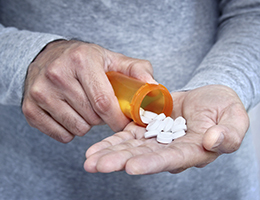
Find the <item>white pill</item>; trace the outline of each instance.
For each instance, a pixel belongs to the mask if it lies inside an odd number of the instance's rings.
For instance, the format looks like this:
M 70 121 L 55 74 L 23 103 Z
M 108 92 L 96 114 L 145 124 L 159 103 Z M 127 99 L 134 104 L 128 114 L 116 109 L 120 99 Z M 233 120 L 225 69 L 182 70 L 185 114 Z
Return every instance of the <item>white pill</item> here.
M 162 121 L 156 120 L 160 122 L 158 127 L 157 130 L 162 131 L 164 130 L 166 123 L 165 121 Z
M 146 117 L 142 115 L 141 117 L 140 115 L 141 120 L 144 124 L 148 124 L 153 120 L 151 119 Z
M 156 130 L 153 130 L 149 131 L 145 132 L 145 133 L 144 137 L 147 138 L 156 137 L 159 133 L 160 132 Z
M 154 120 L 161 120 L 161 121 L 165 119 L 166 117 L 164 113 L 159 114 L 156 118 L 155 116 Z
M 187 133 L 183 130 L 179 131 L 178 131 L 172 134 L 172 139 L 176 139 L 181 137 L 185 135 Z
M 157 136 L 157 141 L 161 143 L 171 143 L 172 141 L 173 134 L 170 132 L 165 132 L 161 131 Z
M 157 117 L 159 115 L 155 113 L 150 111 L 144 111 L 143 116 L 147 118 L 153 119 Z
M 177 117 L 174 121 L 174 123 L 175 125 L 180 124 L 186 124 L 186 120 L 182 117 L 181 116 Z
M 183 130 L 186 131 L 187 130 L 187 126 L 184 124 L 180 124 L 176 125 L 174 124 L 171 129 L 172 132 L 175 132 Z
M 140 107 L 139 111 L 139 115 L 142 116 L 144 113 L 144 109 Z
M 159 124 L 160 126 L 161 121 L 157 120 L 153 120 L 146 126 L 146 130 L 148 131 L 153 130 L 158 130 Z
M 171 131 L 172 127 L 174 123 L 174 121 L 171 117 L 167 117 L 163 120 L 165 124 L 165 125 L 163 129 L 163 131 L 167 132 Z

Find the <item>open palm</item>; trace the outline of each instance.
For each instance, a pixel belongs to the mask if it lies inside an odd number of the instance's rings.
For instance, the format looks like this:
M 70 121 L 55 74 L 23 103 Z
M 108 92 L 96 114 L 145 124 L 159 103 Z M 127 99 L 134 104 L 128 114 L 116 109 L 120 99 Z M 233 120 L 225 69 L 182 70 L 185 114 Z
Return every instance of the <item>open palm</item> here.
M 166 171 L 173 173 L 178 173 L 190 167 L 202 167 L 213 161 L 223 153 L 231 153 L 238 149 L 249 126 L 249 120 L 245 108 L 236 93 L 228 87 L 219 85 L 210 85 L 186 92 L 182 92 L 172 93 L 174 101 L 174 109 L 172 115 L 174 119 L 179 116 L 183 116 L 187 122 L 187 134 L 183 137 L 177 139 L 168 145 L 158 143 L 155 138 L 144 139 L 145 128 L 138 126 L 132 122 L 126 126 L 124 130 L 113 135 L 91 146 L 86 153 L 87 160 L 84 165 L 85 170 L 92 173 L 97 172 L 109 173 L 110 172 L 124 170 L 129 174 L 151 174 Z

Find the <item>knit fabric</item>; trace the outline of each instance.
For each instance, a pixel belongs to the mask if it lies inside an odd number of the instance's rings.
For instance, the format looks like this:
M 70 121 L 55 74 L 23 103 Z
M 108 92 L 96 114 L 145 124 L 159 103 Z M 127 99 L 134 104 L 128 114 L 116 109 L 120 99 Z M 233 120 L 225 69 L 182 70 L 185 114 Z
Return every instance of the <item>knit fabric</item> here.
M 246 136 L 239 150 L 232 154 L 220 156 L 217 160 L 202 169 L 196 168 L 191 168 L 179 174 L 175 175 L 166 172 L 153 175 L 139 176 L 130 176 L 123 172 L 116 172 L 108 174 L 92 174 L 85 172 L 82 166 L 84 161 L 84 154 L 89 146 L 114 133 L 106 126 L 95 127 L 84 137 L 76 138 L 68 144 L 61 144 L 28 125 L 18 106 L 22 98 L 24 78 L 29 64 L 47 43 L 62 38 L 74 38 L 95 43 L 113 51 L 122 53 L 128 56 L 148 60 L 152 63 L 156 80 L 167 87 L 171 91 L 188 90 L 210 84 L 221 84 L 229 86 L 236 91 L 248 110 L 260 101 L 260 0 L 196 0 L 168 0 L 158 1 L 154 0 L 146 1 L 80 0 L 76 1 L 56 0 L 40 0 L 36 1 L 26 0 L 16 0 L 8 1 L 0 0 L 0 69 L 0 199 L 8 199 L 12 200 L 23 199 L 73 199 L 77 200 L 88 199 L 147 199 L 151 200 L 166 199 L 186 200 L 193 199 L 231 199 L 238 200 L 259 199 L 256 160 L 250 132 Z

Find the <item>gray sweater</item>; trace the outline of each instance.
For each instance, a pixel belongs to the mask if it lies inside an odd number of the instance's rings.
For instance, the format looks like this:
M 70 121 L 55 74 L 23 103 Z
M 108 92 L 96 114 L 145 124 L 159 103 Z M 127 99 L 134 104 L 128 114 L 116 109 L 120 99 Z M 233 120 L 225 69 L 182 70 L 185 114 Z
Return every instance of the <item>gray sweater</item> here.
M 221 84 L 229 86 L 235 90 L 248 110 L 260 101 L 260 0 L 254 0 L 180 0 L 146 1 L 80 0 L 76 1 L 56 0 L 40 0 L 36 1 L 28 0 L 16 0 L 8 1 L 0 0 L 0 59 L 0 193 L 0 199 L 127 199 L 186 199 L 258 199 L 258 186 L 256 162 L 250 133 L 247 134 L 240 149 L 231 155 L 224 155 L 203 169 L 192 168 L 176 175 L 165 173 L 143 176 L 130 176 L 123 172 L 119 172 L 107 174 L 90 174 L 85 172 L 82 166 L 84 159 L 84 153 L 90 145 L 113 133 L 107 126 L 94 127 L 92 131 L 83 137 L 74 139 L 71 143 L 65 145 L 59 143 L 30 127 L 26 122 L 18 106 L 21 100 L 24 79 L 28 65 L 47 43 L 60 38 L 75 38 L 96 43 L 106 48 L 126 55 L 151 61 L 157 81 L 166 86 L 170 91 L 187 90 L 210 84 Z

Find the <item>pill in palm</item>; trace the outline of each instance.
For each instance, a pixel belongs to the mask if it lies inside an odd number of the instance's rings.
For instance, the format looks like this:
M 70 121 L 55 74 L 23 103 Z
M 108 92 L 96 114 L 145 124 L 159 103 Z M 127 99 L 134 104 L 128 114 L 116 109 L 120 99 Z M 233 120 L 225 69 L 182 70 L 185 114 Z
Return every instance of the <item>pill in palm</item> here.
M 182 117 L 181 116 L 177 117 L 174 121 L 174 125 L 181 124 L 186 124 L 186 120 Z
M 176 139 L 185 135 L 186 133 L 185 131 L 187 130 L 186 121 L 183 117 L 179 116 L 174 120 L 170 117 L 166 117 L 164 113 L 158 114 L 154 113 L 150 111 L 146 111 L 142 109 L 140 109 L 140 116 L 143 123 L 147 124 L 146 129 L 146 131 L 144 135 L 145 138 L 150 138 L 158 136 L 157 137 L 157 141 L 160 143 L 164 143 L 164 144 L 172 142 L 173 139 Z
M 161 143 L 168 143 L 172 142 L 172 138 L 173 136 L 171 135 L 174 135 L 170 132 L 164 132 L 162 131 L 158 133 L 157 137 L 157 141 Z
M 159 131 L 163 131 L 164 127 L 165 127 L 166 123 L 165 121 L 161 121 L 157 120 L 160 122 L 159 125 L 158 129 Z
M 140 115 L 141 120 L 144 124 L 148 124 L 153 120 L 150 118 L 148 118 L 142 115 L 141 117 Z
M 158 115 L 153 119 L 156 120 L 161 120 L 161 121 L 165 119 L 166 117 L 167 116 L 163 113 L 162 113 Z
M 187 130 L 187 126 L 184 124 L 176 124 L 178 125 L 174 125 L 171 127 L 171 131 L 174 132 L 176 132 L 180 130 L 185 130 L 186 131 Z
M 174 121 L 171 117 L 167 117 L 163 120 L 165 124 L 165 125 L 163 129 L 163 131 L 167 132 L 171 131 L 172 127 L 173 127 Z
M 161 123 L 161 121 L 157 120 L 153 120 L 146 126 L 146 130 L 148 131 L 153 130 L 157 130 L 159 127 Z
M 172 139 L 176 139 L 181 137 L 185 135 L 187 133 L 183 130 L 179 130 L 179 131 L 173 133 L 172 135 Z
M 158 135 L 159 131 L 157 130 L 153 130 L 145 132 L 145 136 L 143 137 L 148 138 L 156 137 Z
M 154 119 L 159 115 L 155 113 L 150 111 L 144 111 L 143 114 L 143 116 L 147 118 Z

